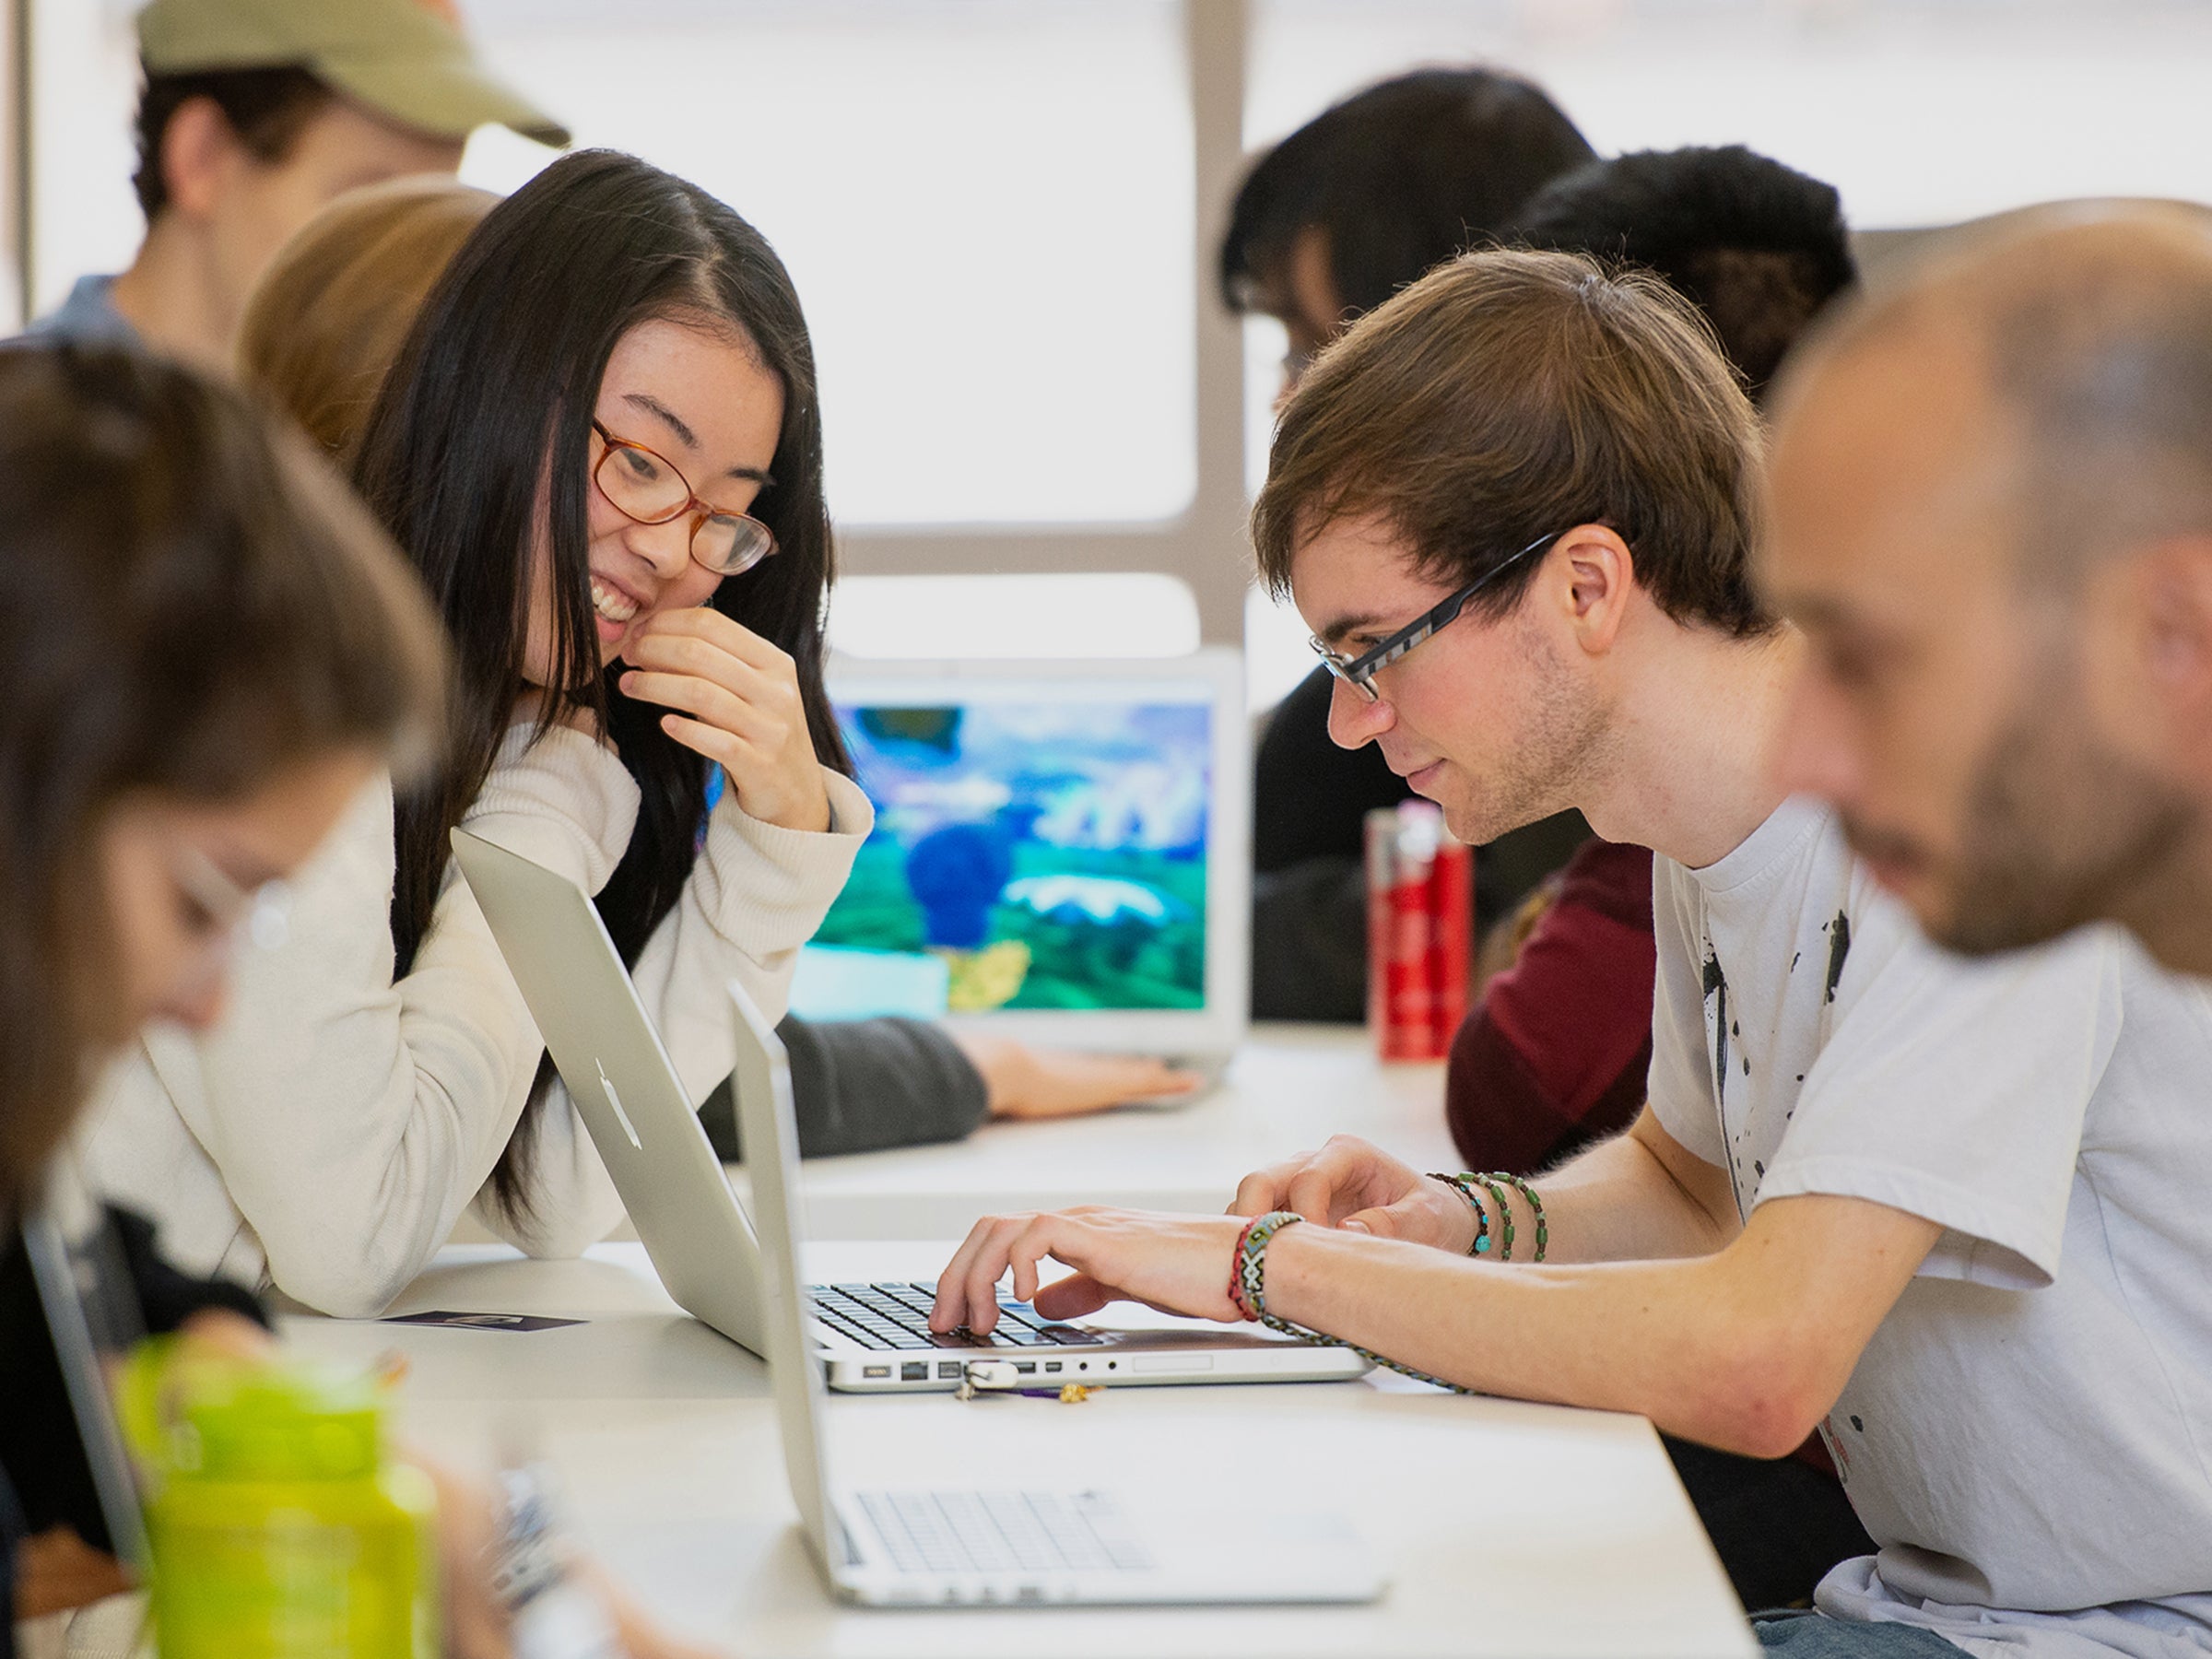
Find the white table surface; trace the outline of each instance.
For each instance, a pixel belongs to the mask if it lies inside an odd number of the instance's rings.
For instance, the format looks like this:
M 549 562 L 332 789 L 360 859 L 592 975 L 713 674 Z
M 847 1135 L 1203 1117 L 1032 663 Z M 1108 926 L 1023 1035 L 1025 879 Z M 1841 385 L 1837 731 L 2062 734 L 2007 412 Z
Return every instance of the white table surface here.
M 948 1395 L 832 1399 L 828 1431 L 841 1467 L 899 1482 L 959 1469 L 973 1479 L 1136 1485 L 1339 1509 L 1358 1524 L 1394 1581 L 1371 1607 L 889 1611 L 841 1608 L 821 1589 L 788 1494 L 764 1365 L 674 1308 L 636 1243 L 608 1242 L 578 1262 L 528 1262 L 498 1244 L 451 1245 L 392 1311 L 523 1312 L 585 1318 L 586 1324 L 534 1334 L 288 1318 L 285 1334 L 301 1348 L 353 1362 L 397 1348 L 410 1359 L 404 1419 L 416 1441 L 461 1466 L 485 1468 L 502 1441 L 534 1446 L 559 1472 L 583 1541 L 673 1627 L 750 1656 L 1226 1655 L 1738 1656 L 1757 1652 L 1728 1585 L 1650 1424 L 1637 1418 L 1446 1394 L 1389 1376 L 1354 1383 L 1112 1389 L 1080 1406 L 1004 1397 L 962 1405 Z M 948 1241 L 983 1210 L 1098 1200 L 1152 1207 L 1219 1208 L 1248 1169 L 1350 1128 L 1433 1168 L 1453 1162 L 1440 1114 L 1441 1067 L 1381 1067 L 1347 1034 L 1273 1027 L 1238 1056 L 1224 1088 L 1190 1108 L 1042 1124 L 991 1124 L 965 1144 L 811 1161 L 805 1167 L 812 1233 L 807 1265 L 817 1280 L 933 1276 L 950 1252 Z
M 404 1421 L 415 1441 L 460 1466 L 485 1468 L 500 1441 L 534 1446 L 556 1469 L 583 1542 L 672 1627 L 757 1659 L 786 1655 L 1210 1655 L 1737 1656 L 1756 1652 L 1733 1595 L 1649 1423 L 1636 1418 L 1446 1394 L 1393 1378 L 1349 1383 L 1112 1389 L 1079 1406 L 1013 1397 L 962 1404 L 949 1395 L 831 1399 L 827 1431 L 839 1465 L 895 1483 L 954 1470 L 1010 1484 L 1071 1482 L 1274 1497 L 1350 1515 L 1394 1580 L 1382 1601 L 1367 1607 L 879 1611 L 839 1607 L 821 1589 L 787 1490 L 765 1365 L 675 1309 L 635 1243 L 610 1243 L 572 1263 L 527 1262 L 501 1246 L 452 1246 L 394 1309 L 556 1313 L 589 1323 L 535 1335 L 293 1317 L 284 1334 L 299 1348 L 353 1362 L 397 1348 L 410 1359 Z M 946 1245 L 876 1241 L 810 1245 L 809 1268 L 818 1280 L 931 1274 Z
M 1134 1207 L 1218 1212 L 1227 1206 L 1238 1182 L 1252 1170 L 1347 1132 L 1373 1140 L 1426 1170 L 1459 1167 L 1441 1113 L 1442 1064 L 1380 1065 L 1362 1036 L 1345 1028 L 1266 1025 L 1238 1052 L 1219 1084 L 1192 1104 L 1164 1109 L 1131 1109 L 1049 1124 L 992 1121 L 960 1143 L 806 1160 L 807 1218 L 814 1236 L 844 1240 L 959 1238 L 978 1216 L 997 1211 L 1100 1203 Z

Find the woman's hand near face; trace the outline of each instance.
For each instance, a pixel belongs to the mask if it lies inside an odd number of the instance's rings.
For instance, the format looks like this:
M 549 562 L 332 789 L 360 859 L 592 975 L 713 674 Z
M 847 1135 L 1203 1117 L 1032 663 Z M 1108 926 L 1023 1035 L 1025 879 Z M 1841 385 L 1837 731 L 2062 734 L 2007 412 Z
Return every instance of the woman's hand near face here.
M 998 1320 L 996 1283 L 1010 1266 L 1017 1299 L 1034 1302 L 1039 1314 L 1053 1320 L 1077 1319 L 1118 1300 L 1136 1300 L 1162 1312 L 1233 1323 L 1243 1317 L 1227 1293 L 1230 1271 L 1243 1221 L 1236 1217 L 1194 1217 L 1081 1206 L 1058 1212 L 1016 1214 L 980 1220 L 939 1278 L 931 1327 L 942 1333 L 960 1327 L 986 1335 Z M 1074 1276 L 1040 1288 L 1040 1263 L 1046 1255 L 1077 1270 Z
M 624 694 L 679 712 L 664 716 L 660 724 L 669 735 L 723 767 L 740 806 L 757 820 L 800 831 L 823 832 L 830 829 L 830 808 L 798 684 L 795 663 L 785 652 L 719 612 L 704 606 L 656 612 L 644 619 L 622 645 L 622 658 L 629 665 L 618 682 Z

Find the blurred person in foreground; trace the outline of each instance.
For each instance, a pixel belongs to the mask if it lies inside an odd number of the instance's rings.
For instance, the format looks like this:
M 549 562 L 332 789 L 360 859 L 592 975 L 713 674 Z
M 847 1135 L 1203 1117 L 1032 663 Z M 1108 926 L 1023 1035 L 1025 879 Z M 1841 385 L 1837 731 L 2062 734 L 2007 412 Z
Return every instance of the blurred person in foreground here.
M 119 275 L 81 276 L 61 306 L 32 323 L 30 333 L 141 346 L 215 372 L 228 370 L 239 319 L 254 281 L 281 243 L 324 205 L 350 189 L 409 174 L 454 172 L 473 130 L 496 124 L 548 145 L 566 145 L 567 131 L 488 73 L 447 6 L 429 0 L 153 0 L 135 18 L 144 81 L 135 119 L 138 160 L 133 182 L 147 229 L 131 265 Z
M 1232 313 L 1272 316 L 1285 325 L 1284 395 L 1343 327 L 1469 245 L 1493 238 L 1541 184 L 1595 158 L 1586 139 L 1542 89 L 1519 76 L 1488 67 L 1435 67 L 1393 77 L 1343 100 L 1285 138 L 1253 162 L 1237 194 L 1218 258 L 1220 296 Z M 1254 1018 L 1358 1022 L 1365 1014 L 1363 820 L 1366 811 L 1412 798 L 1375 754 L 1338 749 L 1325 735 L 1329 677 L 1318 667 L 1265 718 L 1254 759 L 1252 1006 Z M 1475 910 L 1484 924 L 1507 915 L 1531 888 L 1562 865 L 1589 831 L 1571 813 L 1480 850 L 1476 861 Z
M 57 1439 L 75 1426 L 12 1237 L 100 1069 L 149 1021 L 202 1029 L 221 1017 L 233 958 L 281 902 L 277 886 L 308 860 L 375 767 L 422 765 L 441 731 L 447 667 L 436 618 L 395 550 L 335 477 L 220 386 L 125 350 L 64 344 L 0 348 L 0 623 L 27 648 L 0 653 L 0 1207 L 10 1247 L 0 1253 L 0 1656 L 12 1653 L 16 1618 L 57 1614 L 130 1588 L 118 1564 L 83 1541 L 99 1529 L 89 1493 L 71 1487 Z M 255 1302 L 241 1288 L 192 1278 L 170 1266 L 146 1222 L 119 1210 L 110 1215 L 142 1319 L 248 1359 L 268 1343 Z M 448 1652 L 468 1659 L 503 1659 L 507 1616 L 487 1576 L 493 1531 L 484 1493 L 437 1470 Z M 636 1659 L 679 1653 L 614 1593 L 599 1584 Z
M 1771 475 L 1773 535 L 1761 574 L 1814 645 L 1781 752 L 1784 777 L 1836 801 L 1862 854 L 1945 944 L 1976 954 L 2032 943 L 2100 918 L 2123 923 L 2169 968 L 2212 976 L 2212 215 L 2198 207 L 2138 206 L 2048 208 L 1956 241 L 1841 319 L 1786 380 Z M 2177 1106 L 2202 1100 L 2202 1077 L 2175 1077 Z

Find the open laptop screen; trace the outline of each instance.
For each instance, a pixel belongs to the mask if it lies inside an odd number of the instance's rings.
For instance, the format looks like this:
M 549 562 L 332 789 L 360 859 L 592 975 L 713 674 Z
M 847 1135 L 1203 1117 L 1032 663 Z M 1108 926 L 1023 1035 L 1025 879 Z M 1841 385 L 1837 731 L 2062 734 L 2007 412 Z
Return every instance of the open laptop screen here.
M 877 820 L 845 888 L 801 960 L 791 1006 L 810 1018 L 991 1013 L 998 1010 L 1158 1012 L 1203 1009 L 1207 994 L 1209 861 L 1219 855 L 1216 836 L 1217 694 L 1208 682 L 1124 674 L 1107 679 L 1019 677 L 831 685 L 838 718 Z

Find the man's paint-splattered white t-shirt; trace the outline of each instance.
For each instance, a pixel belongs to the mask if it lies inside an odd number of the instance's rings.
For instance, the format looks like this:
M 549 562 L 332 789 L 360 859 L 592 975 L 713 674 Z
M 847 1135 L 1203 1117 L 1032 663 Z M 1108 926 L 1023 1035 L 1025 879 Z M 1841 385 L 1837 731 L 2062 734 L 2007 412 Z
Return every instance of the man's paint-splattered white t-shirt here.
M 1698 871 L 1656 858 L 1653 916 L 1658 955 L 1650 1102 L 1662 1125 L 1690 1152 L 1730 1171 L 1738 1209 L 1808 1193 L 1865 1198 L 1941 1224 L 1941 1239 L 1864 1355 L 1822 1431 L 1878 1555 L 1841 1565 L 1821 1586 L 1819 1606 L 1835 1616 L 1923 1624 L 1986 1658 L 2212 1654 L 2212 1003 L 2203 984 L 2162 973 L 2119 933 L 2095 929 L 2035 950 L 1970 962 L 1936 949 L 1853 857 L 1831 812 L 1792 800 L 1723 860 Z

